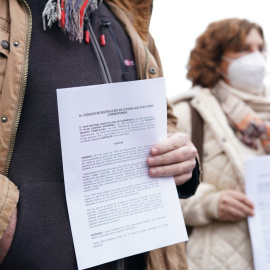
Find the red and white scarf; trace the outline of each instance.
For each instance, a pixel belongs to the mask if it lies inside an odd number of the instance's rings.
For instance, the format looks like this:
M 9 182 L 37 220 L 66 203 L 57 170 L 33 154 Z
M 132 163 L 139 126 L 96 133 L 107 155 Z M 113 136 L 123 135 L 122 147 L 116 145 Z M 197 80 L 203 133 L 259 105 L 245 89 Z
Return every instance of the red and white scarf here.
M 66 33 L 71 40 L 78 40 L 82 42 L 84 34 L 84 20 L 86 16 L 95 11 L 98 7 L 102 0 L 49 0 L 46 5 L 44 9 L 42 14 L 43 20 L 43 27 L 45 32 L 47 26 L 51 27 L 53 23 L 58 22 L 59 27 Z

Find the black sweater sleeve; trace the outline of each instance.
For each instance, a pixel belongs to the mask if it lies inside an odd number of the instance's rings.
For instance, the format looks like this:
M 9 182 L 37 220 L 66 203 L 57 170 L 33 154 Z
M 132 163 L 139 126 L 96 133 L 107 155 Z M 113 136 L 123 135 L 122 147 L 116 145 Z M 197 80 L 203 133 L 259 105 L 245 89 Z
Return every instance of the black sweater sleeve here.
M 182 185 L 178 186 L 177 185 L 177 190 L 179 198 L 182 199 L 186 199 L 194 195 L 200 182 L 200 168 L 198 162 L 196 158 L 196 165 L 194 169 L 193 170 L 191 179 Z

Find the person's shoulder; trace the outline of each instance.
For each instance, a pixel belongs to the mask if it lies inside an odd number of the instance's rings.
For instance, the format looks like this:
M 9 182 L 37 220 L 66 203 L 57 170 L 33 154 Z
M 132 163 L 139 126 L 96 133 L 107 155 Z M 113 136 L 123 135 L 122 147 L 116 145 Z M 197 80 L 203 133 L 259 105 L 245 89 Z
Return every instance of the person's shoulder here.
M 189 102 L 198 94 L 198 92 L 202 90 L 202 87 L 198 86 L 196 86 L 186 91 L 182 92 L 181 92 L 173 96 L 174 97 L 169 98 L 169 102 L 174 106 L 180 103 L 184 103 Z
M 178 119 L 178 123 L 177 126 L 180 131 L 186 133 L 190 136 L 191 136 L 191 124 L 190 126 L 191 120 L 191 113 L 190 102 L 197 94 L 200 90 L 202 88 L 196 86 L 184 92 L 182 92 L 170 98 L 169 97 L 169 101 L 172 105 L 174 113 Z

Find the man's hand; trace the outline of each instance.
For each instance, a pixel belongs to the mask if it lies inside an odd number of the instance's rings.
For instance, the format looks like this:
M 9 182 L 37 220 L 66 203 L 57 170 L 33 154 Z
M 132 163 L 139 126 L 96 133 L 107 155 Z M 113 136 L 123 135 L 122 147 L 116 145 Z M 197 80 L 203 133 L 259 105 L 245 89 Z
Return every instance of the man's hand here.
M 250 200 L 248 199 L 246 195 L 241 192 L 233 190 L 226 190 L 221 196 L 219 200 L 218 210 L 219 212 L 219 216 L 221 220 L 230 221 L 236 221 L 241 220 L 247 218 L 247 216 L 254 216 L 254 206 Z
M 164 140 L 155 145 L 151 150 L 151 156 L 147 158 L 147 163 L 149 167 L 149 174 L 151 177 L 174 176 L 174 178 L 176 185 L 182 185 L 192 177 L 192 172 L 196 164 L 196 160 L 195 159 L 197 152 L 196 148 L 194 146 L 190 141 L 187 135 L 183 133 L 176 133 L 174 134 L 169 134 L 167 139 Z
M 17 209 L 16 207 L 12 216 L 9 224 L 5 233 L 4 234 L 3 238 L 0 241 L 0 263 L 2 263 L 9 249 L 13 239 L 16 227 L 17 219 Z

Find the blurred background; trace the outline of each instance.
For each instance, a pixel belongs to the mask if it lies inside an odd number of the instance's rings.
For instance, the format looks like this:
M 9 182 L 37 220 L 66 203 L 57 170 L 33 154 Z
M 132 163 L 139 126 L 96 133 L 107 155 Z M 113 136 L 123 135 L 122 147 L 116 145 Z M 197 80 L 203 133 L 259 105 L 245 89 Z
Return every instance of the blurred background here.
M 161 0 L 154 0 L 154 6 L 152 19 L 150 27 L 150 31 L 154 38 L 161 57 L 167 86 L 167 95 L 169 98 L 179 93 L 187 90 L 191 87 L 191 83 L 186 78 L 186 66 L 191 49 L 194 47 L 196 38 L 203 33 L 209 23 L 222 19 L 233 18 L 247 19 L 261 25 L 264 31 L 266 43 L 268 44 L 267 49 L 268 58 L 270 57 L 270 17 L 269 0 L 228 0 L 224 1 L 212 0 L 190 0 L 186 1 L 180 0 L 171 0 L 167 1 Z M 266 83 L 270 85 L 270 59 L 268 59 L 267 65 L 267 74 Z

